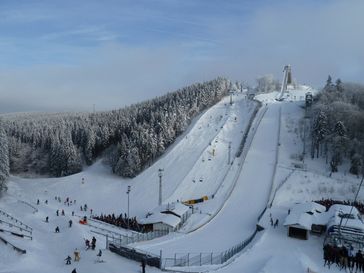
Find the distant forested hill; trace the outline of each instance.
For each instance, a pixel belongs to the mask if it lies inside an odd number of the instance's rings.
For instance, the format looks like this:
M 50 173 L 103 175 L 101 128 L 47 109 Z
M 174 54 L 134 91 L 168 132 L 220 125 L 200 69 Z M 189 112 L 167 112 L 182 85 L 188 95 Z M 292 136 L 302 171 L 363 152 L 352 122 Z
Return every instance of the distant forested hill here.
M 8 143 L 10 158 L 10 172 L 17 174 L 37 174 L 55 176 L 64 176 L 79 172 L 84 164 L 90 165 L 100 155 L 107 157 L 107 161 L 111 166 L 114 173 L 126 177 L 134 177 L 163 153 L 168 146 L 183 132 L 190 123 L 192 118 L 217 102 L 228 93 L 230 82 L 222 77 L 211 81 L 195 84 L 167 94 L 163 96 L 114 111 L 91 113 L 72 113 L 3 115 L 3 126 L 8 137 Z
M 326 157 L 327 162 L 330 164 L 332 172 L 336 172 L 345 159 L 349 159 L 351 164 L 349 170 L 352 174 L 360 174 L 363 169 L 364 147 L 364 85 L 349 83 L 342 83 L 339 78 L 334 84 L 330 76 L 325 86 L 322 91 L 318 96 L 313 106 L 312 125 L 312 147 L 311 154 L 313 158 L 321 156 Z

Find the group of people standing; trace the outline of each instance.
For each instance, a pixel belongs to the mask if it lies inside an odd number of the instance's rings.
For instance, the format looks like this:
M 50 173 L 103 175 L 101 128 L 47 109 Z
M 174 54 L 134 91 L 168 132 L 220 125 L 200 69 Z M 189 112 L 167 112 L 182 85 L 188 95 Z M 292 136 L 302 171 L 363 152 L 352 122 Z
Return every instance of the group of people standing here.
M 363 253 L 360 249 L 356 251 L 354 250 L 353 246 L 335 245 L 329 244 L 325 244 L 323 248 L 324 260 L 324 266 L 328 265 L 329 269 L 332 264 L 336 264 L 340 269 L 349 269 L 351 273 L 355 267 L 356 271 L 354 272 L 364 272 L 364 258 Z
M 108 223 L 119 227 L 126 228 L 139 232 L 143 232 L 143 225 L 139 224 L 136 219 L 136 217 L 130 218 L 128 218 L 126 214 L 121 214 L 117 217 L 113 214 L 105 215 L 101 214 L 100 216 L 93 216 L 94 219 Z
M 328 199 L 320 199 L 322 200 L 314 201 L 314 202 L 322 205 L 326 207 L 326 210 L 328 210 L 332 205 L 337 204 L 346 205 L 355 206 L 361 214 L 364 214 L 364 205 L 362 202 L 356 201 L 355 202 L 351 201 L 347 201 Z
M 85 240 L 85 249 L 87 250 L 91 248 L 93 250 L 95 250 L 96 246 L 96 239 L 93 235 L 93 238 L 91 240 L 91 246 L 90 244 L 90 240 L 86 239 Z

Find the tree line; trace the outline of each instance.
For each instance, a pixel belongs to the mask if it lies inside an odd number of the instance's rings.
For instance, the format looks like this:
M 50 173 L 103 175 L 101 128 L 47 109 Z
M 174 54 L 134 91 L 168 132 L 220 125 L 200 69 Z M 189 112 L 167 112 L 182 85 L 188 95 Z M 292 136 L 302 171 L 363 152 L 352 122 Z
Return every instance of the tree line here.
M 337 172 L 339 168 L 343 163 L 347 158 L 350 162 L 349 172 L 358 175 L 363 171 L 364 145 L 364 86 L 359 84 L 349 83 L 344 83 L 338 78 L 334 84 L 330 75 L 325 86 L 315 99 L 313 104 L 311 120 L 312 127 L 311 138 L 312 143 L 311 148 L 311 157 L 325 157 L 331 168 L 331 172 Z
M 159 97 L 116 110 L 92 113 L 58 113 L 3 115 L 3 121 L 0 130 L 1 143 L 0 148 L 0 156 L 2 151 L 8 150 L 8 159 L 0 157 L 0 178 L 2 173 L 8 175 L 8 168 L 12 173 L 19 174 L 34 173 L 38 174 L 59 177 L 81 172 L 83 164 L 90 165 L 99 157 L 103 155 L 115 174 L 125 177 L 133 177 L 156 160 L 176 139 L 186 128 L 194 117 L 226 96 L 232 84 L 225 78 L 218 78 L 204 83 L 197 83 Z M 3 166 L 7 166 L 4 162 L 8 161 L 8 166 L 2 171 Z

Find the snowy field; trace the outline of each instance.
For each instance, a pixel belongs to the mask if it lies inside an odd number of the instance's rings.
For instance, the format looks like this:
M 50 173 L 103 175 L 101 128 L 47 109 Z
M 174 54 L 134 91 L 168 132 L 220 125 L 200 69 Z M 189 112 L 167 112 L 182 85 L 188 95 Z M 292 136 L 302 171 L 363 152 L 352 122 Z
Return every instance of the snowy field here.
M 303 164 L 299 159 L 303 149 L 302 134 L 303 102 L 278 102 L 274 100 L 276 93 L 257 96 L 263 103 L 249 133 L 244 152 L 240 158 L 234 157 L 257 103 L 245 100 L 243 94 L 234 94 L 234 105 L 229 105 L 229 98 L 224 99 L 198 117 L 184 134 L 170 147 L 165 155 L 134 179 L 125 179 L 112 175 L 110 170 L 99 161 L 81 173 L 63 178 L 25 179 L 11 176 L 8 192 L 1 198 L 0 208 L 33 228 L 32 240 L 1 233 L 3 237 L 19 247 L 28 250 L 26 255 L 17 254 L 11 247 L 0 243 L 0 272 L 28 273 L 37 272 L 71 272 L 74 267 L 79 272 L 140 272 L 139 264 L 105 250 L 105 238 L 91 233 L 89 227 L 78 224 L 78 215 L 83 215 L 79 207 L 85 203 L 95 214 L 127 212 L 127 187 L 131 185 L 130 202 L 130 216 L 142 217 L 158 205 L 158 169 L 163 167 L 163 203 L 173 202 L 214 195 L 214 198 L 197 206 L 196 211 L 180 231 L 154 240 L 137 243 L 134 247 L 158 254 L 162 250 L 165 257 L 172 256 L 176 253 L 218 252 L 229 248 L 250 236 L 254 232 L 258 217 L 269 202 L 273 206 L 266 211 L 260 223 L 265 227 L 247 248 L 223 265 L 211 267 L 185 268 L 179 269 L 189 272 L 213 271 L 224 272 L 306 272 L 309 267 L 315 272 L 339 272 L 335 267 L 330 270 L 323 268 L 322 253 L 322 237 L 311 236 L 307 242 L 287 237 L 287 230 L 280 224 L 277 229 L 269 225 L 269 213 L 282 224 L 290 206 L 293 202 L 325 198 L 352 199 L 359 183 L 358 178 L 348 174 L 343 166 L 339 173 L 329 177 L 329 168 L 322 159 L 312 161 L 307 153 Z M 97 251 L 84 250 L 84 238 L 90 238 L 95 235 L 97 239 L 97 249 L 103 249 L 105 263 L 95 263 Z M 72 255 L 75 248 L 81 249 L 81 261 L 66 267 L 64 260 L 67 255 Z M 63 200 L 67 197 L 78 202 L 70 206 L 64 205 Z M 231 141 L 231 164 L 228 164 L 228 149 Z M 65 216 L 56 216 L 56 209 L 65 211 Z M 160 272 L 157 268 L 148 267 L 146 272 Z M 53 232 L 56 226 L 60 226 L 60 233 Z M 57 195 L 63 199 L 61 203 L 54 199 Z M 124 230 L 114 229 L 121 234 L 128 233 Z M 69 229 L 68 222 L 71 218 L 73 226 Z M 45 216 L 49 216 L 49 223 L 45 222 Z M 73 210 L 77 216 L 70 216 Z M 37 198 L 41 204 L 36 205 Z

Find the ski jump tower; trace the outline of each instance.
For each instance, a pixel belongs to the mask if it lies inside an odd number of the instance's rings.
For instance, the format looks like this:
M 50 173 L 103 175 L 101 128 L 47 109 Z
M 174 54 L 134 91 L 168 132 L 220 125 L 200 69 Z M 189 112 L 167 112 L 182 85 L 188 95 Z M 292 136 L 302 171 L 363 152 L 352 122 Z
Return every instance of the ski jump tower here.
M 290 65 L 286 65 L 284 68 L 283 73 L 283 79 L 282 83 L 281 90 L 276 99 L 280 101 L 283 100 L 284 93 L 287 92 L 287 85 L 292 84 L 293 82 L 292 80 L 291 67 Z

